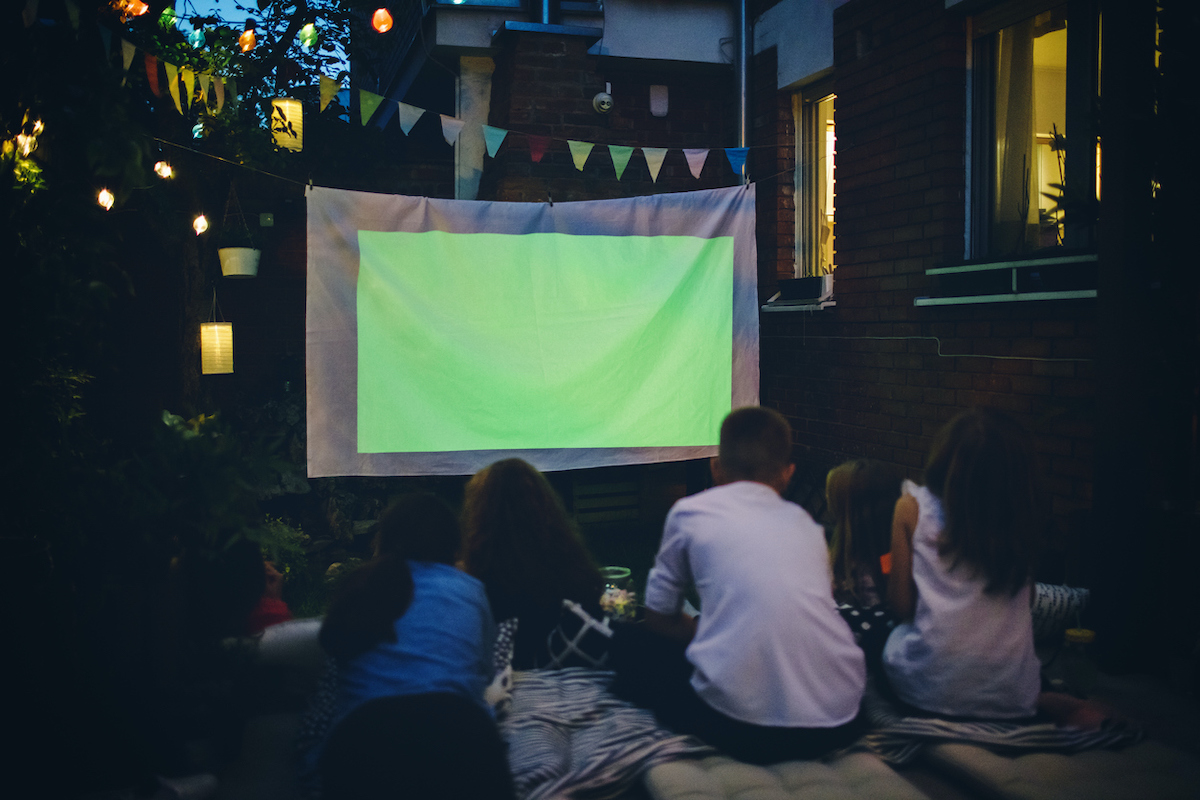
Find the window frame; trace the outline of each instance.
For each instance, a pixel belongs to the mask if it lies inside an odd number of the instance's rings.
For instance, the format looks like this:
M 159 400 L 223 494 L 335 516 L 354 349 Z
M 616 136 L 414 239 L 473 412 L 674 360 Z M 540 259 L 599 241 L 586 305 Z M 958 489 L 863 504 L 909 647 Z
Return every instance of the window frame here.
M 794 247 L 794 273 L 797 278 L 812 277 L 833 273 L 836 268 L 836 219 L 831 234 L 834 244 L 829 272 L 820 270 L 820 222 L 821 206 L 816 194 L 820 191 L 820 175 L 818 167 L 824 154 L 818 152 L 821 142 L 817 109 L 828 99 L 834 100 L 835 138 L 836 142 L 836 98 L 831 77 L 807 85 L 793 94 L 793 116 L 795 124 L 795 143 L 797 160 L 794 180 L 795 214 Z M 836 215 L 836 187 L 834 207 Z

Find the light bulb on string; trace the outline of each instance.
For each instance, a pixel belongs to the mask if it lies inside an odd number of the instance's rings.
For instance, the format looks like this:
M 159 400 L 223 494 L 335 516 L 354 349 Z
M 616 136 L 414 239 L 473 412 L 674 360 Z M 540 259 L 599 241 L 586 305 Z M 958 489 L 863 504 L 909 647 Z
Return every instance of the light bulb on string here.
M 238 41 L 240 48 L 243 53 L 247 53 L 254 49 L 257 43 L 256 30 L 254 19 L 247 19 L 244 30 L 239 37 Z
M 154 171 L 160 178 L 167 179 L 172 178 L 174 174 L 171 166 L 168 162 L 159 160 L 154 166 Z
M 392 28 L 394 23 L 393 18 L 387 8 L 379 8 L 374 13 L 372 17 L 372 27 L 379 33 L 385 33 Z
M 37 146 L 37 140 L 36 136 L 22 133 L 17 135 L 16 139 L 17 147 L 20 152 L 22 157 L 28 157 Z
M 199 139 L 203 138 L 205 132 L 203 122 L 198 122 L 192 129 L 192 135 L 194 139 Z
M 209 229 L 209 224 L 204 214 L 199 214 L 194 218 L 192 226 L 197 236 L 201 235 Z
M 305 50 L 310 51 L 315 47 L 319 39 L 320 34 L 314 22 L 309 22 L 301 28 L 297 35 L 298 39 Z
M 170 29 L 176 27 L 178 23 L 178 17 L 174 8 L 170 6 L 166 6 L 163 10 L 159 17 L 158 22 L 159 26 L 164 29 Z
M 186 37 L 189 44 L 194 48 L 198 49 L 204 46 L 206 41 L 205 35 L 202 28 L 197 25 L 187 37 Z
M 106 211 L 111 209 L 115 200 L 114 195 L 106 188 L 102 188 L 98 194 L 97 199 L 98 204 L 103 207 Z

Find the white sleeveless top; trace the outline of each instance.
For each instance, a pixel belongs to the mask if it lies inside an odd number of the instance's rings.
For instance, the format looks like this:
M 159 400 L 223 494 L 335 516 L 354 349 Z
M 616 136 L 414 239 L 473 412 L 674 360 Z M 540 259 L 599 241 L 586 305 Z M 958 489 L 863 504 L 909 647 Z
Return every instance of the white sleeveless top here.
M 951 571 L 949 560 L 939 555 L 937 544 L 944 526 L 941 501 L 928 489 L 905 480 L 902 491 L 914 497 L 920 510 L 913 538 L 913 577 L 918 588 L 914 620 L 897 626 L 886 643 L 883 658 L 886 675 L 900 699 L 916 707 L 933 713 L 976 718 L 1014 718 L 1034 715 L 1040 687 L 1040 664 L 1034 652 L 1029 584 L 1016 593 L 984 594 L 985 580 L 964 563 Z

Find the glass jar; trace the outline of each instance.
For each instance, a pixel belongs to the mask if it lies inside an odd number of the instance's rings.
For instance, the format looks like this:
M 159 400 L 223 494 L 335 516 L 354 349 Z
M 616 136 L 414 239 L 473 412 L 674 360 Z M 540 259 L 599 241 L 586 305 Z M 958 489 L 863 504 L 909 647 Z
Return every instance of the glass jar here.
M 1063 648 L 1047 667 L 1046 671 L 1048 680 L 1053 690 L 1069 693 L 1078 696 L 1086 696 L 1094 690 L 1098 679 L 1098 670 L 1086 651 L 1087 645 L 1094 641 L 1095 632 L 1089 629 L 1072 628 L 1065 631 Z
M 604 586 L 600 601 L 600 606 L 605 615 L 617 620 L 632 620 L 636 617 L 637 601 L 637 594 L 631 587 L 631 572 L 629 568 L 617 566 L 606 566 L 601 569 L 601 574 L 604 580 Z

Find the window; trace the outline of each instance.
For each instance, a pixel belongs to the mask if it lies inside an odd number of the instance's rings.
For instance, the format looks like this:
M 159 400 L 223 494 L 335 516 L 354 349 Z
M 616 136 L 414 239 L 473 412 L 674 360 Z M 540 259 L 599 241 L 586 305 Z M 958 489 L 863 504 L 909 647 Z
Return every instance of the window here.
M 799 278 L 832 274 L 835 264 L 834 206 L 835 201 L 834 172 L 836 145 L 834 114 L 835 97 L 830 90 L 830 85 L 826 82 L 793 97 L 796 126 L 798 167 L 795 171 L 795 196 L 797 200 L 796 227 L 796 273 Z
M 971 206 L 967 259 L 986 259 L 1052 255 L 1056 248 L 1091 249 L 1094 245 L 1094 223 L 1099 191 L 1099 142 L 1096 114 L 1099 77 L 1098 58 L 1098 18 L 1093 1 L 1081 0 L 1055 5 L 1024 2 L 1005 3 L 972 18 L 971 140 Z

